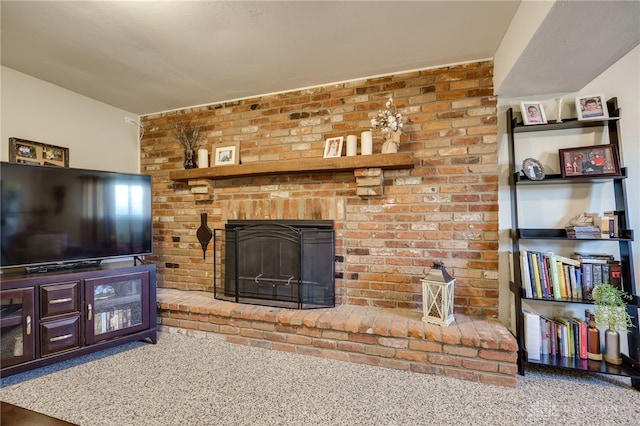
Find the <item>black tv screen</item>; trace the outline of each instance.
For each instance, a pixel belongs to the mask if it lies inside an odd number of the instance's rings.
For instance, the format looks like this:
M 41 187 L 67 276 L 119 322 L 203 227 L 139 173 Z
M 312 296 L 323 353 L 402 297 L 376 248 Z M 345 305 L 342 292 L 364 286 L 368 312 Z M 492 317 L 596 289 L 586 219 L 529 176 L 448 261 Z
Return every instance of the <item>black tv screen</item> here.
M 102 260 L 108 258 L 152 254 L 151 176 L 143 175 L 2 162 L 0 172 L 0 219 L 1 267 L 33 266 L 58 263 Z

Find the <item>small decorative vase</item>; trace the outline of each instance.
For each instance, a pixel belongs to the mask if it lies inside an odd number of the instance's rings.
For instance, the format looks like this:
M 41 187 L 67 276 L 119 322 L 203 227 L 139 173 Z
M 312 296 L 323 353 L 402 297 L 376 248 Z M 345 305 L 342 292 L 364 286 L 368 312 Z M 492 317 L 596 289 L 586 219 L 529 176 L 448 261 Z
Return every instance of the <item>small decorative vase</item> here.
M 609 328 L 605 333 L 605 351 L 604 358 L 606 362 L 616 365 L 622 364 L 622 360 L 620 354 L 620 336 L 618 332 Z
M 385 135 L 386 140 L 383 144 L 382 148 L 381 153 L 385 154 L 386 153 L 394 153 L 398 152 L 398 147 L 399 147 L 401 131 L 399 130 L 394 132 L 390 132 Z
M 207 217 L 208 217 L 207 213 L 201 213 L 201 224 L 196 233 L 198 239 L 202 247 L 203 253 L 203 260 L 206 260 L 206 252 L 208 245 L 211 240 L 213 235 L 212 230 L 208 227 L 207 222 Z
M 595 315 L 589 312 L 588 316 L 587 343 L 588 348 L 587 351 L 587 357 L 588 359 L 601 361 L 603 358 L 600 347 L 600 333 L 596 326 Z
M 560 123 L 561 121 L 562 123 L 562 110 L 563 98 L 557 98 L 556 101 L 557 111 L 557 115 L 556 122 Z
M 196 168 L 196 165 L 194 161 L 194 151 L 189 149 L 185 149 L 184 154 L 185 159 L 184 160 L 184 167 L 185 169 L 189 169 Z

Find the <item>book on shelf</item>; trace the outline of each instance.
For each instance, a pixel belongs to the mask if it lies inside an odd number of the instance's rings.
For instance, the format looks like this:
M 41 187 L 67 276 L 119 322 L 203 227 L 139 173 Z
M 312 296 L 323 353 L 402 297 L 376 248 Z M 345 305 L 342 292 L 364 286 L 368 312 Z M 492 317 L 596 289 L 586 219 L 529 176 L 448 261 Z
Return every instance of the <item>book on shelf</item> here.
M 526 251 L 522 250 L 524 251 L 520 251 L 520 269 L 522 286 L 525 293 L 525 297 L 532 298 L 533 296 L 530 273 L 528 256 Z
M 523 310 L 524 322 L 525 348 L 529 359 L 540 360 L 541 358 L 541 337 L 540 316 L 535 313 Z
M 604 216 L 611 218 L 610 227 L 610 236 L 616 238 L 621 237 L 625 226 L 626 220 L 624 211 L 616 210 L 604 211 Z
M 547 355 L 551 352 L 550 345 L 551 343 L 549 339 L 550 334 L 550 330 L 549 321 L 544 317 L 540 314 L 540 355 Z
M 577 260 L 581 262 L 600 263 L 606 263 L 607 261 L 614 260 L 614 256 L 610 254 L 606 253 L 594 253 L 578 252 L 574 252 L 571 256 L 571 258 Z
M 560 285 L 559 284 L 561 295 L 560 293 L 561 298 L 565 299 L 569 297 L 567 286 L 566 277 L 564 269 L 564 264 L 563 266 L 562 262 L 556 261 L 556 266 L 559 279 Z
M 588 263 L 581 264 L 582 282 L 582 298 L 586 300 L 591 299 L 591 293 L 593 289 L 594 282 L 593 281 L 593 272 L 592 265 Z
M 609 264 L 610 284 L 622 291 L 622 266 L 620 262 Z
M 587 339 L 587 330 L 588 326 L 585 321 L 574 317 L 573 320 L 578 324 L 579 340 L 578 350 L 579 352 L 579 358 L 583 359 L 587 359 L 588 342 Z
M 557 259 L 556 255 L 551 252 L 546 252 L 544 256 L 547 260 L 548 267 L 551 284 L 553 298 L 557 300 L 561 300 L 562 296 L 561 297 L 560 280 L 558 274 L 557 263 Z
M 532 267 L 535 287 L 535 297 L 539 298 L 543 298 L 542 286 L 540 277 L 540 273 L 538 261 L 538 253 L 534 252 L 531 252 L 530 263 Z
M 577 239 L 597 239 L 601 238 L 602 233 L 600 227 L 596 226 L 586 226 L 566 226 L 565 229 L 568 238 Z
M 576 270 L 574 265 L 568 265 L 566 266 L 570 282 L 571 288 L 571 296 L 573 299 L 577 299 L 581 298 L 582 292 L 579 286 L 579 281 L 578 274 Z

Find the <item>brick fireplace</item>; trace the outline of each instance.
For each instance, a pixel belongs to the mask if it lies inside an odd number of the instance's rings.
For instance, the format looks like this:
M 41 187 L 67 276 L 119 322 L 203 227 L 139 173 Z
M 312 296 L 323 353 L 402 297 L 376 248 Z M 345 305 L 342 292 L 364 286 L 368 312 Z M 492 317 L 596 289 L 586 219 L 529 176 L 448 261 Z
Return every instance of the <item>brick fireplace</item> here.
M 492 85 L 493 61 L 483 61 L 340 83 L 150 115 L 140 118 L 145 130 L 141 143 L 141 171 L 154 177 L 154 261 L 158 266 L 159 300 L 163 324 L 220 332 L 238 343 L 305 352 L 326 345 L 332 350 L 315 354 L 341 358 L 340 350 L 357 362 L 365 354 L 375 353 L 378 365 L 394 365 L 401 358 L 400 368 L 444 370 L 443 364 L 454 363 L 452 375 L 479 377 L 488 370 L 489 382 L 506 374 L 511 385 L 515 371 L 515 340 L 498 321 L 498 183 L 496 102 Z M 213 299 L 214 271 L 211 246 L 205 261 L 195 235 L 201 211 L 208 213 L 210 227 L 222 229 L 229 220 L 333 220 L 335 232 L 335 311 L 317 310 L 292 314 L 284 308 L 248 307 Z M 211 179 L 171 180 L 169 173 L 182 169 L 183 151 L 171 133 L 174 121 L 187 119 L 202 126 L 210 153 L 215 144 L 239 143 L 241 165 L 257 165 L 272 162 L 301 162 L 323 156 L 325 139 L 370 130 L 370 120 L 390 97 L 407 120 L 398 152 L 412 154 L 412 168 L 355 167 L 351 170 L 309 170 Z M 454 328 L 434 330 L 413 320 L 422 311 L 421 277 L 439 260 L 456 279 Z M 380 153 L 382 139 L 374 135 L 374 153 Z M 395 321 L 405 324 L 402 333 L 395 328 Z M 403 352 L 405 345 L 418 352 Z M 404 364 L 404 356 L 417 360 Z M 451 350 L 453 359 L 442 355 Z
M 336 270 L 343 278 L 336 280 L 336 304 L 422 310 L 420 279 L 435 261 L 442 261 L 456 279 L 455 311 L 472 315 L 495 317 L 498 313 L 497 118 L 492 83 L 493 62 L 483 61 L 343 83 L 157 114 L 141 117 L 145 131 L 141 143 L 141 171 L 153 175 L 154 193 L 154 260 L 158 266 L 158 279 L 160 287 L 213 292 L 213 272 L 211 250 L 205 262 L 195 235 L 201 212 L 208 212 L 210 228 L 222 228 L 229 219 L 334 220 L 336 235 Z M 172 134 L 172 123 L 180 117 L 202 125 L 209 151 L 213 145 L 240 142 L 240 161 L 245 164 L 322 158 L 325 138 L 357 134 L 370 128 L 370 118 L 383 106 L 390 95 L 407 120 L 399 151 L 412 153 L 416 162 L 413 169 L 381 170 L 370 168 L 348 172 L 319 172 L 231 178 L 204 182 L 213 196 L 202 201 L 187 183 L 170 180 L 168 172 L 183 168 L 183 152 Z M 383 194 L 369 197 L 357 194 L 358 180 L 380 179 Z M 380 152 L 382 139 L 374 136 L 374 153 Z

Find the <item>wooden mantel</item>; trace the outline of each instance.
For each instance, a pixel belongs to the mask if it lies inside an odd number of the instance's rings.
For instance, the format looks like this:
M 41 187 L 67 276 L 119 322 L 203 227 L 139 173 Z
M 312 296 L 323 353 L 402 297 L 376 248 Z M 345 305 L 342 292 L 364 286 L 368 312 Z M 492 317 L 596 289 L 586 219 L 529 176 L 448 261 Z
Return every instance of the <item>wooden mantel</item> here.
M 395 153 L 388 154 L 360 155 L 356 156 L 332 158 L 315 158 L 249 163 L 238 165 L 233 165 L 170 171 L 169 176 L 172 181 L 186 181 L 197 201 L 210 201 L 214 198 L 212 181 L 216 180 L 243 177 L 324 172 L 336 172 L 353 171 L 356 178 L 357 196 L 368 197 L 383 195 L 383 182 L 382 169 L 388 169 L 397 170 L 415 168 L 413 153 Z
M 412 153 L 395 153 L 391 154 L 360 155 L 347 157 L 327 158 L 314 158 L 261 162 L 233 165 L 170 171 L 169 175 L 170 179 L 176 181 L 188 181 L 196 179 L 205 179 L 212 180 L 265 175 L 311 173 L 315 172 L 332 171 L 336 172 L 370 168 L 389 169 L 406 169 L 414 167 L 414 158 Z

